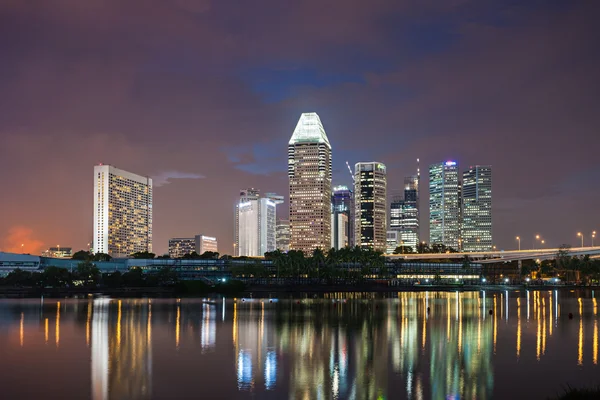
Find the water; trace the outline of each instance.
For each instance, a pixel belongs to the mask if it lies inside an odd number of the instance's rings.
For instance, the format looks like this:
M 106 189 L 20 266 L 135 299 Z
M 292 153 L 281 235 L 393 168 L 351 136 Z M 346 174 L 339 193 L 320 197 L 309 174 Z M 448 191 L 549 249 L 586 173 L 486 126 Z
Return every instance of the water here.
M 394 294 L 386 298 L 371 293 L 332 294 L 304 300 L 210 299 L 56 299 L 0 300 L 0 386 L 2 399 L 44 398 L 81 399 L 382 399 L 545 398 L 559 394 L 564 386 L 594 386 L 600 383 L 598 360 L 598 304 L 592 291 L 524 291 L 516 292 L 427 292 Z

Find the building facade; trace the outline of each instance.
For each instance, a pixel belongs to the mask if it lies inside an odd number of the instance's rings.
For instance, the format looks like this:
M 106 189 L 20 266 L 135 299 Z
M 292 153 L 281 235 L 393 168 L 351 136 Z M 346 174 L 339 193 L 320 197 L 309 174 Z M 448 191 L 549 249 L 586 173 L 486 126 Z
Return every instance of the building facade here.
M 331 146 L 319 116 L 315 113 L 302 113 L 288 145 L 288 172 L 290 192 L 290 249 L 302 251 L 309 254 L 318 247 L 326 251 L 331 245 L 331 196 L 332 192 L 331 183 Z
M 386 254 L 393 254 L 396 249 L 396 248 L 400 246 L 400 235 L 398 231 L 394 230 L 389 230 L 391 231 L 387 231 L 386 250 Z
M 457 250 L 460 248 L 460 183 L 458 177 L 458 166 L 456 162 L 452 161 L 442 162 L 443 163 L 434 164 L 429 167 L 429 184 L 430 198 L 429 202 L 430 210 L 430 245 L 438 244 L 442 244 Z
M 493 246 L 492 235 L 492 169 L 490 165 L 484 166 L 473 166 L 463 173 L 462 196 L 462 250 L 470 252 L 487 251 L 491 251 Z
M 59 246 L 55 247 L 51 247 L 40 254 L 44 257 L 61 258 L 70 258 L 73 256 L 72 249 L 71 247 L 62 247 Z
M 289 251 L 290 243 L 290 227 L 289 220 L 281 219 L 277 222 L 276 231 L 276 249 L 286 253 Z
M 410 247 L 415 251 L 420 240 L 420 231 L 419 194 L 419 174 L 405 178 L 404 183 L 403 198 L 394 198 L 390 204 L 390 229 L 398 232 L 399 245 Z
M 354 240 L 354 203 L 353 192 L 346 186 L 337 186 L 333 188 L 332 195 L 332 231 L 331 236 L 332 238 L 331 247 L 337 250 L 349 246 L 353 246 Z
M 122 257 L 138 252 L 152 252 L 152 179 L 118 169 L 112 166 L 99 164 L 94 167 L 94 222 L 93 249 L 95 253 L 105 253 L 115 257 Z
M 195 238 L 170 238 L 168 246 L 168 253 L 170 258 L 179 258 L 191 253 L 196 252 L 195 243 Z
M 261 198 L 258 190 L 252 188 L 240 192 L 240 201 L 236 205 L 235 247 L 234 256 L 263 256 L 265 252 L 270 252 L 276 250 L 276 202 L 283 202 L 282 196 L 278 196 L 273 194 L 269 194 L 271 198 L 265 197 Z
M 218 238 L 204 235 L 195 235 L 195 243 L 196 253 L 200 255 L 204 254 L 206 252 L 211 252 L 218 253 L 218 246 L 217 239 Z
M 364 162 L 355 164 L 355 243 L 362 248 L 370 248 L 384 252 L 386 251 L 387 243 L 387 185 L 386 168 L 383 163 L 375 162 Z

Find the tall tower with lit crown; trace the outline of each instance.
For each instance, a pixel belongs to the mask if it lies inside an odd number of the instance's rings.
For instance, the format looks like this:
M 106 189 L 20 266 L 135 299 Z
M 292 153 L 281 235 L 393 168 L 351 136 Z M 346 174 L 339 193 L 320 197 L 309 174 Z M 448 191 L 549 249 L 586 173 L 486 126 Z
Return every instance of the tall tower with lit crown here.
M 322 123 L 317 113 L 302 113 L 288 145 L 288 171 L 290 190 L 290 250 L 300 250 L 306 253 L 310 253 L 318 247 L 325 251 L 331 247 L 331 199 L 332 191 L 331 184 L 332 180 L 331 165 L 331 147 Z

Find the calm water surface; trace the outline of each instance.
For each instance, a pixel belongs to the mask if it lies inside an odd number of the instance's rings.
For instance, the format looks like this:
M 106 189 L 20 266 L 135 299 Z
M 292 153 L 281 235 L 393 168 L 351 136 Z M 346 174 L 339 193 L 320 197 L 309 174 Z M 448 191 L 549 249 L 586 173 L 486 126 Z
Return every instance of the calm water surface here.
M 268 399 L 428 399 L 545 398 L 558 394 L 564 385 L 589 386 L 600 384 L 598 360 L 598 304 L 593 291 L 524 291 L 516 292 L 437 292 L 399 293 L 387 298 L 372 294 L 332 294 L 304 300 L 235 299 L 56 299 L 0 300 L 0 398 L 5 399 Z

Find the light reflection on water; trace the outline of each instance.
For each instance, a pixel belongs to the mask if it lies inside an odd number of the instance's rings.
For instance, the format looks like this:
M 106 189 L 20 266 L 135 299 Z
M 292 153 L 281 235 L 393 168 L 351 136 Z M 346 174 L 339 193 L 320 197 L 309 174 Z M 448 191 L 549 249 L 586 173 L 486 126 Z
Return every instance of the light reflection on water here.
M 521 396 L 545 398 L 560 392 L 562 386 L 598 385 L 598 304 L 593 292 L 523 291 L 517 292 L 404 292 L 385 298 L 370 293 L 328 294 L 321 298 L 296 300 L 222 299 L 112 299 L 12 300 L 0 300 L 0 351 L 6 355 L 0 363 L 0 385 L 8 390 L 8 398 L 28 398 L 40 393 L 68 398 L 115 399 L 236 398 L 346 399 L 429 398 L 512 398 L 517 387 Z M 17 386 L 11 378 L 19 369 L 28 370 L 37 385 Z M 59 363 L 61 369 L 43 368 L 35 359 Z M 68 387 L 74 379 L 89 382 L 87 388 Z

